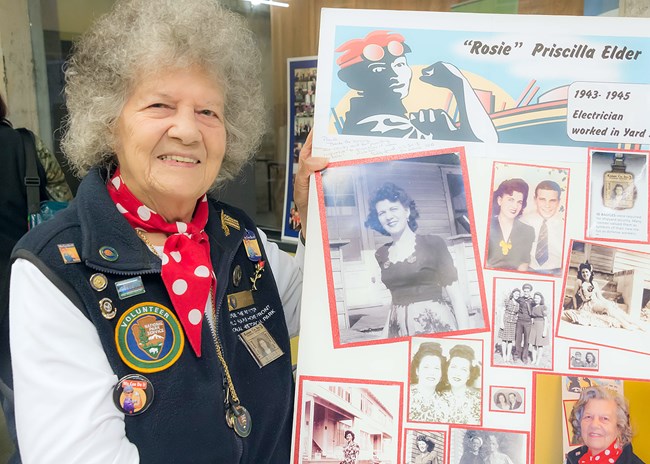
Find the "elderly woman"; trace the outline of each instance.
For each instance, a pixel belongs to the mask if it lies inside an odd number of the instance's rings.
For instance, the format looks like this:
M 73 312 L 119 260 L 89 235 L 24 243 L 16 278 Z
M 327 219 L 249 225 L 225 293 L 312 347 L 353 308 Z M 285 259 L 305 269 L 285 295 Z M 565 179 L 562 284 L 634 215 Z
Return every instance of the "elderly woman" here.
M 365 225 L 382 234 L 391 238 L 390 242 L 382 246 L 376 251 L 375 256 L 381 270 L 381 280 L 391 292 L 392 304 L 383 336 L 387 338 L 393 338 L 423 334 L 446 332 L 469 328 L 469 314 L 460 289 L 457 270 L 444 240 L 440 236 L 416 234 L 418 213 L 415 202 L 404 189 L 388 181 L 376 190 L 370 202 L 369 211 Z
M 604 462 L 612 464 L 644 464 L 633 452 L 631 442 L 632 434 L 629 417 L 629 408 L 625 399 L 614 391 L 601 387 L 591 387 L 582 391 L 580 398 L 573 407 L 569 419 L 573 430 L 574 438 L 583 445 L 567 453 L 566 464 L 582 464 L 594 462 Z
M 535 236 L 535 232 L 532 227 L 521 222 L 520 217 L 526 208 L 529 189 L 528 185 L 523 179 L 516 178 L 503 181 L 493 193 L 493 202 L 492 211 L 494 215 L 490 221 L 487 257 L 487 267 L 492 268 L 521 271 L 527 271 L 530 263 L 530 254 Z
M 75 201 L 54 219 L 30 232 L 15 250 L 11 287 L 11 332 L 18 439 L 23 462 L 289 462 L 293 391 L 289 335 L 295 333 L 302 278 L 300 261 L 280 252 L 243 212 L 205 195 L 236 176 L 255 150 L 262 133 L 261 91 L 258 79 L 259 53 L 242 19 L 209 0 L 123 0 L 79 41 L 66 71 L 69 120 L 63 145 L 70 164 L 83 178 Z M 295 201 L 301 211 L 306 207 L 309 172 L 324 167 L 325 161 L 310 157 L 309 146 L 301 155 Z M 282 355 L 272 361 L 257 359 L 248 345 L 262 336 Z M 140 404 L 131 410 L 131 395 L 137 392 Z

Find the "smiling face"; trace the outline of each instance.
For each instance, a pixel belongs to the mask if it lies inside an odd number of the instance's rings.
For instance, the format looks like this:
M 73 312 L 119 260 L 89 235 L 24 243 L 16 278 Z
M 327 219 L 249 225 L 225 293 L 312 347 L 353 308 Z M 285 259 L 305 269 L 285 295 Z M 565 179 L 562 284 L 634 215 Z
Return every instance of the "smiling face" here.
M 418 379 L 418 385 L 434 388 L 438 385 L 442 377 L 442 372 L 441 359 L 437 356 L 429 355 L 422 358 L 416 372 Z
M 197 200 L 211 187 L 219 172 L 226 149 L 226 135 L 224 115 L 224 98 L 218 83 L 198 68 L 168 69 L 141 77 L 135 84 L 117 121 L 115 131 L 116 145 L 115 149 L 123 180 L 135 196 L 147 206 L 161 214 L 168 220 L 190 220 Z
M 468 359 L 455 356 L 451 358 L 448 368 L 448 382 L 452 388 L 457 388 L 462 386 L 466 386 L 470 376 L 471 363 Z
M 537 210 L 540 216 L 545 219 L 549 219 L 556 214 L 560 206 L 559 199 L 559 193 L 554 190 L 549 190 L 539 189 L 536 194 L 535 199 Z
M 580 272 L 581 278 L 582 276 L 583 281 L 587 281 L 589 280 L 591 275 L 591 271 L 589 269 L 585 268 L 583 268 Z
M 521 292 L 517 290 L 512 292 L 512 299 L 516 300 L 520 298 L 521 294 Z
M 542 298 L 539 294 L 535 294 L 533 298 L 536 305 L 537 305 L 541 304 Z
M 521 211 L 523 206 L 523 202 L 524 198 L 522 193 L 517 191 L 513 191 L 512 194 L 505 193 L 501 196 L 497 197 L 497 203 L 500 207 L 500 211 L 499 216 L 509 219 L 514 219 L 518 216 Z
M 594 455 L 600 453 L 608 447 L 618 438 L 617 419 L 617 406 L 615 401 L 608 399 L 591 399 L 586 403 L 580 423 L 582 439 L 584 443 L 591 451 Z
M 385 199 L 377 202 L 375 207 L 377 212 L 377 216 L 380 224 L 387 233 L 393 237 L 401 235 L 408 225 L 408 221 L 410 214 L 410 208 L 404 207 L 400 201 L 392 201 Z
M 516 399 L 516 395 L 513 393 L 509 393 L 508 397 L 511 404 L 515 404 L 517 402 Z
M 422 453 L 426 452 L 428 447 L 426 442 L 422 440 L 418 440 L 420 441 L 417 441 L 417 446 L 421 453 L 422 451 Z

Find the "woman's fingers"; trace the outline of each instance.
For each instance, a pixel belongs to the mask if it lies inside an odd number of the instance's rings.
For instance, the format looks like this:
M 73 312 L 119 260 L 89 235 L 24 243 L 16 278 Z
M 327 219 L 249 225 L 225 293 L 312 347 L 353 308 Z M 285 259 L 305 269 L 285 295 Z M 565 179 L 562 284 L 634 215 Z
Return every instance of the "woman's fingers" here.
M 307 217 L 307 213 L 309 197 L 309 177 L 315 172 L 322 170 L 327 166 L 329 159 L 324 157 L 312 157 L 312 144 L 313 132 L 310 132 L 300 152 L 298 172 L 296 174 L 294 182 L 294 202 L 300 214 L 301 222 L 301 234 L 306 238 Z

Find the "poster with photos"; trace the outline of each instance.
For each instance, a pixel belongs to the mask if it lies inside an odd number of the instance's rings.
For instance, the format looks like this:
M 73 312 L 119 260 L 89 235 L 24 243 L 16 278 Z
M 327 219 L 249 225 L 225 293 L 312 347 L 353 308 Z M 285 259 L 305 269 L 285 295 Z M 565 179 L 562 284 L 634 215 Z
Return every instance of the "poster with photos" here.
M 398 458 L 410 463 L 431 446 L 414 436 L 421 431 L 445 434 L 446 445 L 439 464 L 459 464 L 466 452 L 484 461 L 542 464 L 563 461 L 562 443 L 535 443 L 536 376 L 588 378 L 591 374 L 614 379 L 650 381 L 650 296 L 648 214 L 648 163 L 650 124 L 646 114 L 650 95 L 650 32 L 646 22 L 629 18 L 557 17 L 322 9 L 318 61 L 319 89 L 314 110 L 313 155 L 330 157 L 330 165 L 311 181 L 297 381 L 334 377 L 341 382 L 387 382 L 401 386 L 399 432 L 394 435 Z M 354 418 L 348 424 L 357 437 L 373 433 L 367 422 Z M 306 462 L 297 447 L 293 462 Z M 583 367 L 570 360 L 579 353 Z M 557 400 L 557 412 L 566 406 Z
M 298 168 L 299 154 L 313 125 L 315 98 L 316 91 L 317 57 L 301 57 L 287 59 L 288 85 L 288 96 L 287 145 L 288 149 L 285 173 L 285 189 L 282 226 L 282 240 L 293 242 L 297 241 L 301 226 L 300 215 L 293 201 L 293 183 Z

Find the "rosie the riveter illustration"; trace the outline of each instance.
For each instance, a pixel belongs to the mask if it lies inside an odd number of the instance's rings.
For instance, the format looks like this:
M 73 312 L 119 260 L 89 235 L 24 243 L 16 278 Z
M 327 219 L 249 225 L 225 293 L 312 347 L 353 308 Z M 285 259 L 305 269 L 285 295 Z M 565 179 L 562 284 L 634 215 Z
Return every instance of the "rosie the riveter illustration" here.
M 379 30 L 370 33 L 362 39 L 349 40 L 337 48 L 336 52 L 343 53 L 335 60 L 339 66 L 338 77 L 352 89 L 357 91 L 358 95 L 350 100 L 350 108 L 341 127 L 341 133 L 349 135 L 372 135 L 404 138 L 491 142 L 498 141 L 497 133 L 489 116 L 465 76 L 453 64 L 438 62 L 421 70 L 420 80 L 433 86 L 448 89 L 456 99 L 458 111 L 458 124 L 444 110 L 437 108 L 421 109 L 416 112 L 408 113 L 402 101 L 409 93 L 413 71 L 409 66 L 405 55 L 412 51 L 401 34 Z

